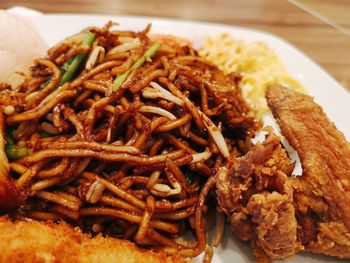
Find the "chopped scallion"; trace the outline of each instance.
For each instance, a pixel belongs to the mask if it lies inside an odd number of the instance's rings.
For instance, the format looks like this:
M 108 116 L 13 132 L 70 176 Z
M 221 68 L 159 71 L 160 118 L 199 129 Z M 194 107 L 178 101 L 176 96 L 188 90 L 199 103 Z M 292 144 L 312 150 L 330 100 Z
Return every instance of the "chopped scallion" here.
M 143 65 L 146 60 L 154 56 L 160 48 L 161 45 L 158 43 L 154 43 L 137 61 L 133 64 L 129 70 L 122 74 L 118 76 L 115 80 L 113 84 L 113 91 L 115 91 L 119 89 L 122 84 L 132 71 L 138 68 Z

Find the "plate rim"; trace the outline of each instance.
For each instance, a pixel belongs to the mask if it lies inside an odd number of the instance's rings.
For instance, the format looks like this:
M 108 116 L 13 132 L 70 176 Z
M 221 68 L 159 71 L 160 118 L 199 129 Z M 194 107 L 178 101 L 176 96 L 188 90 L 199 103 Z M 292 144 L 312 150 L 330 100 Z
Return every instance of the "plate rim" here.
M 302 51 L 298 48 L 284 39 L 272 33 L 261 30 L 227 24 L 199 21 L 171 18 L 166 18 L 150 16 L 117 15 L 109 14 L 92 14 L 58 13 L 52 13 L 48 14 L 43 14 L 32 16 L 28 16 L 29 18 L 48 17 L 72 17 L 70 18 L 79 17 L 88 17 L 98 19 L 106 18 L 106 22 L 108 18 L 113 19 L 117 18 L 130 19 L 136 19 L 141 21 L 145 21 L 164 22 L 174 24 L 180 23 L 185 25 L 188 24 L 197 26 L 204 27 L 208 26 L 212 28 L 221 28 L 225 30 L 241 30 L 251 32 L 272 39 L 285 47 L 290 51 L 302 57 L 308 64 L 312 66 L 312 70 L 316 70 L 319 72 L 330 81 L 331 81 L 332 85 L 336 86 L 339 91 L 343 93 L 343 95 L 347 97 L 346 100 L 350 101 L 350 93 L 339 82 L 312 59 Z M 226 257 L 223 255 L 216 254 L 216 259 L 221 260 L 225 260 Z M 287 65 L 286 66 L 287 70 L 291 73 Z M 298 258 L 294 257 L 293 260 L 298 260 Z M 290 75 L 294 77 L 294 73 Z M 240 253 L 244 253 L 243 249 Z M 262 41 L 266 41 L 263 38 Z M 317 94 L 311 94 L 312 96 Z M 303 256 L 301 259 L 305 259 Z M 331 258 L 335 260 L 337 258 Z M 208 34 L 210 34 L 210 30 Z

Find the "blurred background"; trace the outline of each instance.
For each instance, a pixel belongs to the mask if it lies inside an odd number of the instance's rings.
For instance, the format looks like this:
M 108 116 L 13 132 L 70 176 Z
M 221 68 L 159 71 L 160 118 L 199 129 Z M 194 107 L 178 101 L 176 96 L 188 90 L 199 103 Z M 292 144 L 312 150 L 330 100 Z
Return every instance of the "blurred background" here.
M 15 6 L 22 6 L 35 9 L 45 13 L 80 13 L 149 16 L 166 17 L 182 19 L 213 22 L 255 28 L 273 33 L 287 40 L 296 46 L 319 64 L 350 91 L 350 0 L 239 0 L 178 0 L 174 1 L 154 0 L 41 0 L 0 0 L 0 9 L 6 9 Z

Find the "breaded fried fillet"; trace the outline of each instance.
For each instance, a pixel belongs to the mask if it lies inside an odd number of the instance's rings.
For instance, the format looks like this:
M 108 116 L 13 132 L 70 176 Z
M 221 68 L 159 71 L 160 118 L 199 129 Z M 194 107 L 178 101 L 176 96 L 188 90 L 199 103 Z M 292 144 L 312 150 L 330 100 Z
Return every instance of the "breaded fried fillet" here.
M 89 234 L 84 234 L 77 228 L 73 228 L 65 222 L 61 222 L 57 224 L 52 222 L 20 221 L 12 222 L 9 217 L 5 216 L 0 217 L 0 262 L 16 263 L 43 262 L 47 263 L 56 262 L 75 262 L 79 263 L 96 262 L 152 262 L 184 262 L 183 258 L 166 256 L 164 253 L 157 253 L 140 249 L 134 244 L 128 241 L 115 238 L 98 236 L 92 238 Z

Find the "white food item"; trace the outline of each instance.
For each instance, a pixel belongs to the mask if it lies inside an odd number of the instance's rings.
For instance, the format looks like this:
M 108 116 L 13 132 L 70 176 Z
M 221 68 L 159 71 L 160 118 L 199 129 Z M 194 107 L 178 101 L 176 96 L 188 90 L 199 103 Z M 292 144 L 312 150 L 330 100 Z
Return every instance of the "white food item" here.
M 0 82 L 5 82 L 15 86 L 19 84 L 23 81 L 23 77 L 15 72 L 29 73 L 29 68 L 33 63 L 34 59 L 45 56 L 48 46 L 44 40 L 39 34 L 34 25 L 30 20 L 22 16 L 2 10 L 0 10 Z

